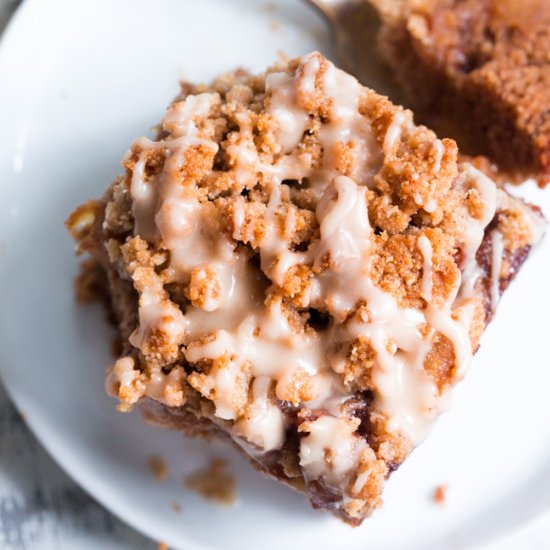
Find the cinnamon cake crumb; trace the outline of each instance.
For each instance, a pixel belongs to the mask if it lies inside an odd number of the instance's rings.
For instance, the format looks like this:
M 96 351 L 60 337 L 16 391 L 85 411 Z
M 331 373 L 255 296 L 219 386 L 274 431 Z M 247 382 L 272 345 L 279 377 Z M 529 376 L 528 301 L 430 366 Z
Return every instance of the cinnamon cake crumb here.
M 272 33 L 278 33 L 282 28 L 280 21 L 276 20 L 271 20 L 269 24 L 269 27 Z
M 148 461 L 148 465 L 152 474 L 156 479 L 160 481 L 165 479 L 168 474 L 168 470 L 167 465 L 165 460 L 162 456 L 157 454 L 149 457 Z
M 447 498 L 448 484 L 444 484 L 438 485 L 435 489 L 433 493 L 433 500 L 436 504 L 443 505 L 446 503 Z
M 235 478 L 228 470 L 228 462 L 222 459 L 213 459 L 207 468 L 195 470 L 185 478 L 185 486 L 189 489 L 195 492 L 207 500 L 226 505 L 231 504 L 235 499 Z
M 181 513 L 182 509 L 181 505 L 180 504 L 176 502 L 172 502 L 170 505 L 171 509 L 175 512 L 177 513 Z

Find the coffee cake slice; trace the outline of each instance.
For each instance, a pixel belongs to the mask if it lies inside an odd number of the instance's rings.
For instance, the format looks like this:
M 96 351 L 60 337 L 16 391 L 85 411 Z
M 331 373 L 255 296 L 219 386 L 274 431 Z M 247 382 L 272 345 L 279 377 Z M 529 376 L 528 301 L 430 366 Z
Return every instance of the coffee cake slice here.
M 379 36 L 380 49 L 406 93 L 416 114 L 437 131 L 457 138 L 462 150 L 471 153 L 488 155 L 513 178 L 537 177 L 541 184 L 546 184 L 550 177 L 550 3 L 540 0 L 370 0 L 380 14 L 383 22 Z
M 184 83 L 153 138 L 136 139 L 124 158 L 125 173 L 114 181 L 103 198 L 80 206 L 67 222 L 81 252 L 90 253 L 101 269 L 103 285 L 123 343 L 122 354 L 110 370 L 106 386 L 124 412 L 139 404 L 148 420 L 192 434 L 221 436 L 234 442 L 260 470 L 306 493 L 314 507 L 327 509 L 354 526 L 380 505 L 384 481 L 426 436 L 450 389 L 462 379 L 500 296 L 541 235 L 545 223 L 538 210 L 508 194 L 470 164 L 457 162 L 457 144 L 413 123 L 412 114 L 365 87 L 317 53 L 274 66 L 258 77 L 239 72 L 221 77 L 209 86 Z

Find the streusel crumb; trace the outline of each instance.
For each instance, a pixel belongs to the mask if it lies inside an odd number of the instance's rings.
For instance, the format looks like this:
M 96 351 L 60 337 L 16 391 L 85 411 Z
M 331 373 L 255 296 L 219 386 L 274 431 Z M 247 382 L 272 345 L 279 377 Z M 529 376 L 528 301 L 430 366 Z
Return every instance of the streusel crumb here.
M 538 210 L 510 196 L 471 163 L 459 160 L 456 143 L 413 123 L 412 113 L 369 90 L 315 52 L 300 59 L 280 62 L 257 77 L 241 71 L 221 76 L 210 86 L 184 83 L 153 138 L 137 138 L 123 159 L 125 173 L 115 180 L 102 199 L 80 207 L 67 222 L 81 252 L 87 251 L 101 264 L 122 342 L 121 354 L 107 375 L 107 391 L 119 399 L 121 411 L 139 405 L 149 421 L 196 435 L 231 438 L 258 469 L 306 493 L 315 507 L 327 509 L 355 526 L 380 505 L 384 481 L 427 435 L 450 389 L 462 379 L 501 295 L 541 235 L 544 223 Z M 233 481 L 218 462 L 189 481 L 188 485 L 211 496 L 231 495 Z
M 151 455 L 148 460 L 148 465 L 150 469 L 152 474 L 156 479 L 160 481 L 165 479 L 168 474 L 168 470 L 166 462 L 164 458 L 160 455 Z
M 235 499 L 235 478 L 228 470 L 228 465 L 226 461 L 221 459 L 214 459 L 207 468 L 197 470 L 185 477 L 185 486 L 206 499 L 221 504 L 231 504 Z

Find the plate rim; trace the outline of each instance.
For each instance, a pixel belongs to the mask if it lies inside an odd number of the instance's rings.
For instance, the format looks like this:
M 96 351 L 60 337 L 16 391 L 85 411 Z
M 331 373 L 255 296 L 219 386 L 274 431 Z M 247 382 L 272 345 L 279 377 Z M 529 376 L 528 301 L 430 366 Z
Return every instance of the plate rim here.
M 163 538 L 153 527 L 155 522 L 141 523 L 134 522 L 125 507 L 118 507 L 107 498 L 103 498 L 99 489 L 94 488 L 93 479 L 81 475 L 76 464 L 63 451 L 56 446 L 55 437 L 49 436 L 47 430 L 43 430 L 35 420 L 33 415 L 26 415 L 22 397 L 5 374 L 7 367 L 2 366 L 4 362 L 0 356 L 0 380 L 10 401 L 16 409 L 26 425 L 48 455 L 75 484 L 83 489 L 93 500 L 126 525 L 147 537 L 154 543 Z M 32 17 L 33 11 L 41 0 L 22 0 L 10 17 L 0 36 L 0 82 L 4 64 L 11 54 L 12 43 L 20 33 L 24 33 L 28 18 Z M 488 539 L 468 546 L 468 550 L 480 550 L 500 544 L 510 539 L 510 542 L 535 529 L 538 525 L 550 520 L 550 500 L 544 508 L 527 520 Z M 220 549 L 189 538 L 183 528 L 180 532 L 180 540 L 175 544 L 187 550 L 220 550 Z M 170 541 L 171 546 L 175 541 Z
M 100 490 L 96 490 L 92 480 L 80 475 L 74 462 L 68 457 L 56 446 L 54 438 L 50 437 L 47 431 L 41 429 L 34 419 L 34 415 L 25 415 L 25 408 L 17 388 L 13 387 L 6 374 L 7 368 L 2 367 L 4 361 L 0 355 L 0 380 L 7 396 L 28 429 L 46 452 L 48 456 L 69 478 L 98 504 L 110 513 L 125 525 L 151 540 L 153 544 L 163 539 L 154 529 L 150 529 L 147 523 L 139 524 L 133 521 L 131 517 L 109 500 L 102 497 Z M 0 36 L 0 81 L 4 64 L 11 54 L 10 49 L 18 34 L 24 32 L 28 17 L 32 17 L 32 13 L 36 6 L 41 0 L 22 0 L 10 17 Z M 189 538 L 186 533 L 182 530 L 177 546 L 186 545 L 185 550 L 221 550 Z

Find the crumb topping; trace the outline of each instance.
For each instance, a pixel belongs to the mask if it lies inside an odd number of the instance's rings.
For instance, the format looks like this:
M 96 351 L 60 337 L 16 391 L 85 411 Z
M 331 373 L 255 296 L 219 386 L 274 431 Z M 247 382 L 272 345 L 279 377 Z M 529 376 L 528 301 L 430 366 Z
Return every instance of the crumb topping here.
M 76 212 L 75 237 L 85 242 L 87 224 L 100 219 L 108 260 L 121 280 L 130 281 L 138 297 L 136 323 L 124 353 L 109 372 L 107 387 L 126 409 L 146 397 L 174 408 L 189 404 L 211 418 L 254 456 L 284 449 L 294 422 L 299 465 L 294 463 L 308 483 L 319 483 L 338 494 L 346 517 L 359 518 L 379 504 L 381 486 L 393 463 L 397 464 L 423 439 L 442 406 L 447 391 L 464 376 L 485 322 L 485 302 L 480 288 L 483 271 L 476 260 L 488 225 L 493 223 L 491 307 L 498 301 L 508 236 L 524 230 L 527 243 L 540 225 L 531 210 L 518 208 L 489 178 L 468 163 L 458 163 L 456 144 L 412 123 L 411 112 L 396 107 L 314 53 L 269 69 L 264 76 L 226 75 L 209 87 L 185 85 L 160 125 L 157 140 L 137 139 L 124 157 L 125 175 L 117 180 L 107 195 L 104 218 L 98 218 L 96 205 Z M 363 413 L 352 403 L 364 403 Z

